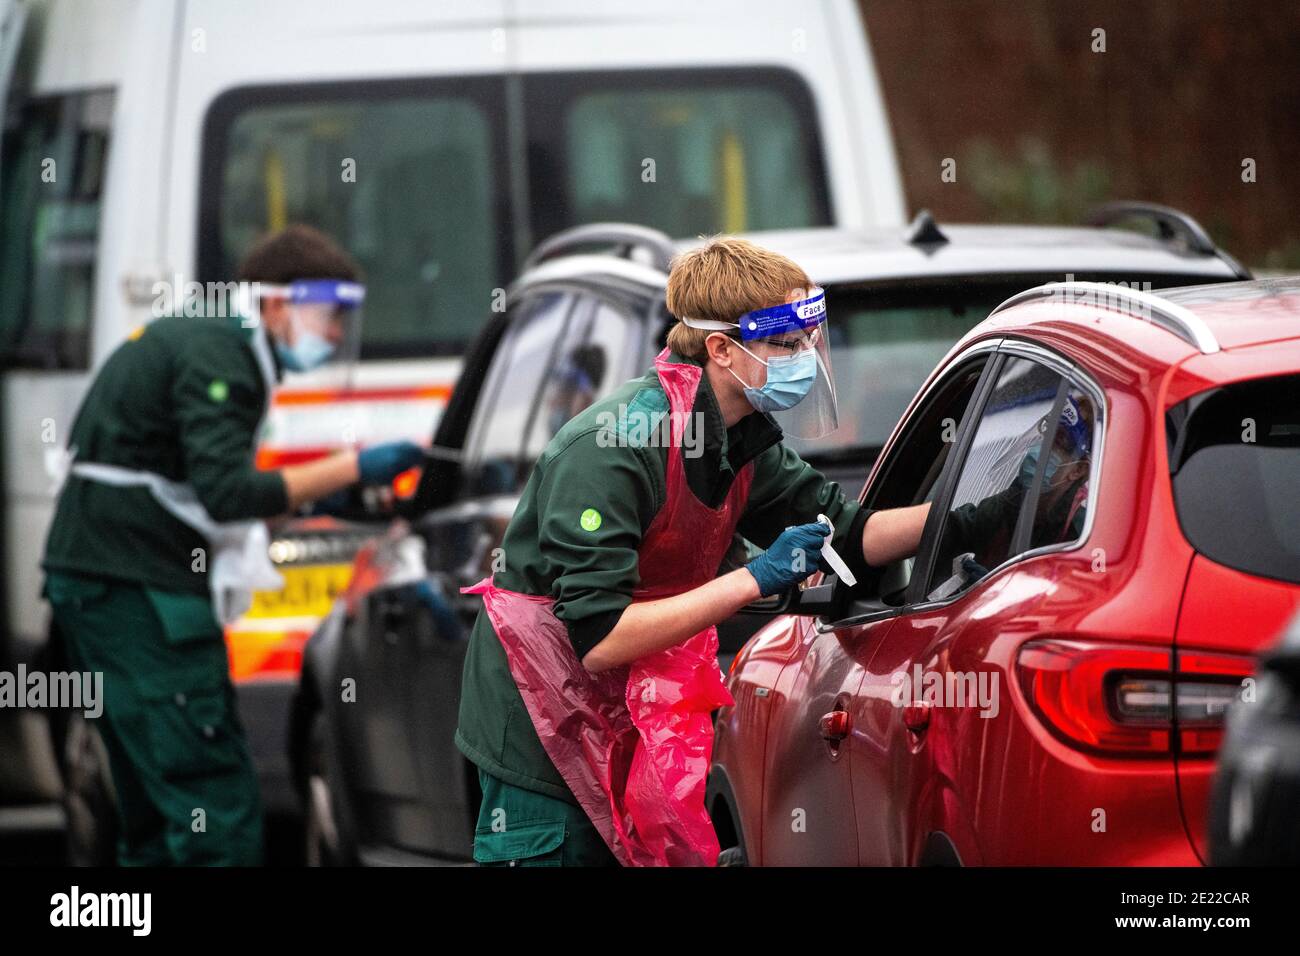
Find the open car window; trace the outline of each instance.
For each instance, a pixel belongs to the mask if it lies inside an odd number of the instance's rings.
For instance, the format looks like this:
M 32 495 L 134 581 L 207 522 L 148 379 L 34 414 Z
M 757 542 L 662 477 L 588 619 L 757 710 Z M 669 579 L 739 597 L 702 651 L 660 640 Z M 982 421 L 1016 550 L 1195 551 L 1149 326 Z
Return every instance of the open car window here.
M 929 570 L 925 585 L 908 596 L 910 601 L 933 602 L 954 599 L 1015 557 L 1046 548 L 1069 546 L 1081 540 L 1086 533 L 1098 461 L 1101 431 L 1100 410 L 1092 392 L 1033 358 L 1007 354 L 1003 359 L 961 453 L 959 468 L 951 477 L 951 490 L 939 498 L 942 510 L 931 516 L 921 546 L 921 562 Z
M 929 394 L 904 425 L 898 440 L 880 463 L 879 475 L 868 493 L 865 506 L 875 509 L 904 507 L 932 500 L 940 488 L 940 477 L 976 400 L 980 383 L 992 354 L 982 352 L 956 366 L 930 390 Z M 916 562 L 912 557 L 897 562 L 851 588 L 837 598 L 835 617 L 855 616 L 888 606 L 899 606 L 904 602 Z
M 997 381 L 981 411 L 944 514 L 925 595 L 927 600 L 940 600 L 951 597 L 975 584 L 1016 552 L 1016 530 L 1038 467 L 1043 441 L 1063 383 L 1060 374 L 1028 358 L 1009 356 L 999 370 Z

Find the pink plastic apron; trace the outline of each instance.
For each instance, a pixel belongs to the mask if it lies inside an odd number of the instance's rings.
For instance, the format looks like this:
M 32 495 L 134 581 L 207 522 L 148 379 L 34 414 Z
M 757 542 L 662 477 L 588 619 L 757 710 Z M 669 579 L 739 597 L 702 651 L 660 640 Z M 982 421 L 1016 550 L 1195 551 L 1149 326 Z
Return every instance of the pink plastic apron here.
M 714 866 L 720 849 L 703 801 L 713 742 L 711 710 L 732 703 L 717 663 L 717 628 L 711 627 L 666 650 L 599 674 L 590 674 L 578 661 L 564 624 L 554 615 L 552 599 L 506 591 L 485 579 L 464 592 L 484 595 L 485 609 L 503 645 L 512 674 L 548 756 L 617 859 L 624 865 Z M 633 602 L 676 595 L 711 581 L 725 555 L 748 496 L 753 466 L 748 462 L 737 475 L 722 506 L 713 510 L 699 501 L 687 486 L 681 453 L 682 439 L 703 370 L 696 365 L 669 363 L 666 350 L 657 357 L 654 365 L 669 402 L 671 441 L 667 459 L 665 503 L 649 526 L 638 551 L 639 586 L 633 593 Z

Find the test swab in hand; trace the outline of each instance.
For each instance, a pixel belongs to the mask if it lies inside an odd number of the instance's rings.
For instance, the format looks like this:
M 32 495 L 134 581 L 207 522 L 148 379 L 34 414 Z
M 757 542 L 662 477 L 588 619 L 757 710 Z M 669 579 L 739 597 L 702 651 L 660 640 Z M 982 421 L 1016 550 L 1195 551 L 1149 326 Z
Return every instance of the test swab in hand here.
M 856 585 L 856 578 L 842 559 L 831 545 L 830 540 L 834 533 L 834 527 L 831 521 L 823 514 L 818 514 L 818 521 L 831 528 L 831 533 L 827 538 L 821 549 L 821 553 L 831 568 L 844 583 L 851 587 Z

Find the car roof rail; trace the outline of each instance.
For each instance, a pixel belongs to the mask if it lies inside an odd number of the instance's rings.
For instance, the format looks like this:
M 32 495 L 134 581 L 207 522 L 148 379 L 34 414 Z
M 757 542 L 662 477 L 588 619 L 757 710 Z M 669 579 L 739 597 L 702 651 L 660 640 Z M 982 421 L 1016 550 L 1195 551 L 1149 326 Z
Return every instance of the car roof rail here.
M 624 258 L 631 258 L 634 251 L 640 249 L 648 251 L 652 267 L 667 273 L 676 250 L 671 239 L 659 230 L 631 223 L 602 222 L 575 226 L 552 235 L 536 246 L 525 260 L 524 269 L 529 269 L 549 259 L 571 254 L 582 248 L 600 245 L 615 246 L 615 253 Z
M 1010 297 L 990 312 L 991 317 L 1014 306 L 1041 299 L 1059 298 L 1064 302 L 1093 305 L 1118 311 L 1153 324 L 1173 333 L 1205 354 L 1220 352 L 1220 346 L 1213 332 L 1203 320 L 1186 308 L 1154 294 L 1116 284 L 1078 281 L 1049 283 L 1025 290 Z
M 1117 201 L 1104 204 L 1090 211 L 1084 219 L 1086 226 L 1105 227 L 1127 220 L 1142 219 L 1155 224 L 1159 239 L 1165 243 L 1180 238 L 1192 252 L 1203 255 L 1217 257 L 1228 265 L 1240 279 L 1254 278 L 1237 260 L 1218 247 L 1201 224 L 1189 214 L 1172 207 L 1141 201 Z

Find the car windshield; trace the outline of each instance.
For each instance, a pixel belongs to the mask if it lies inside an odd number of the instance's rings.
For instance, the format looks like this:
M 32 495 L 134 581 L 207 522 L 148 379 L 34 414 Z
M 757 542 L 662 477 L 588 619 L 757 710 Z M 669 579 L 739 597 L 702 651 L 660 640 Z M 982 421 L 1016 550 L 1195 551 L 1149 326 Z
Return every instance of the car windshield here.
M 926 378 L 957 340 L 1013 294 L 1046 282 L 1062 280 L 1060 275 L 957 276 L 883 284 L 826 285 L 826 300 L 833 373 L 837 394 L 839 427 L 829 435 L 815 440 L 786 439 L 788 443 L 813 464 L 874 458 Z M 1190 281 L 1188 276 L 1138 276 L 1119 274 L 1076 276 L 1078 280 L 1150 283 L 1150 288 L 1164 288 Z

